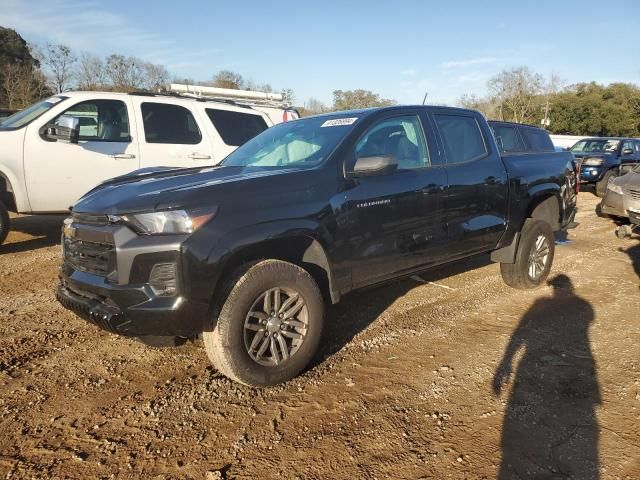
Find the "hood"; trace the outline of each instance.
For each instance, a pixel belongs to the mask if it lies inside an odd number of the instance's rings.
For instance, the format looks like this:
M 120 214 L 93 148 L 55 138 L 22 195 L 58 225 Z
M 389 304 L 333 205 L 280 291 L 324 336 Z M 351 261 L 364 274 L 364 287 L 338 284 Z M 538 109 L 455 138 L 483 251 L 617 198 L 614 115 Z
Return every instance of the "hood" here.
M 611 159 L 615 159 L 619 156 L 614 152 L 572 152 L 575 158 L 579 159 L 592 158 L 602 158 L 606 160 Z
M 282 175 L 301 170 L 293 169 L 271 169 L 228 166 L 216 166 L 201 168 L 171 168 L 163 167 L 138 170 L 126 175 L 114 178 L 105 182 L 84 195 L 73 207 L 73 212 L 97 214 L 121 214 L 203 206 L 203 203 L 216 204 L 224 199 L 246 191 L 246 184 L 261 181 L 272 181 L 279 182 Z
M 640 173 L 636 173 L 632 171 L 622 175 L 614 178 L 610 181 L 614 184 L 621 187 L 636 187 L 640 189 Z

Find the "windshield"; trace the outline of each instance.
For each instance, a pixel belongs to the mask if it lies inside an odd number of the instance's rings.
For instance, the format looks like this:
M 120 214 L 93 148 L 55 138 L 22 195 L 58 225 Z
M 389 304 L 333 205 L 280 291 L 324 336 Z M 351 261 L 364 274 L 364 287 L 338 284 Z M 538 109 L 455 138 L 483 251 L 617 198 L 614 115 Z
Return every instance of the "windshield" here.
M 620 140 L 594 139 L 596 140 L 582 140 L 576 143 L 570 150 L 573 152 L 599 152 L 603 153 L 610 152 L 615 152 L 620 144 Z
M 62 101 L 69 97 L 61 96 L 57 96 L 41 101 L 2 120 L 0 124 L 0 129 L 12 129 L 19 128 L 31 122 L 49 110 L 55 105 L 61 101 Z
M 351 129 L 359 117 L 326 117 L 309 118 L 283 123 L 270 128 L 252 139 L 229 155 L 221 164 L 225 166 L 238 166 L 274 169 L 294 168 L 312 168 L 323 162 Z

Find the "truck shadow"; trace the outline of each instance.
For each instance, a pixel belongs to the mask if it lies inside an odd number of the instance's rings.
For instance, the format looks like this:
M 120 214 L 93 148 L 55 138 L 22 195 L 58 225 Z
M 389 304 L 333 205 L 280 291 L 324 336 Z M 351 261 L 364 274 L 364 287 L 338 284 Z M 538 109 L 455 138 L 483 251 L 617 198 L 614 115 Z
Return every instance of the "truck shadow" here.
M 591 351 L 589 329 L 596 317 L 590 303 L 575 293 L 571 280 L 565 275 L 559 275 L 548 283 L 553 287 L 553 296 L 538 299 L 522 317 L 512 336 L 494 376 L 493 393 L 498 396 L 503 393 L 512 375 L 513 380 L 504 416 L 501 441 L 502 457 L 498 480 L 524 478 L 578 478 L 586 480 L 599 478 L 599 462 L 598 458 L 599 430 L 595 409 L 602 402 L 597 376 L 596 364 Z
M 60 243 L 62 223 L 65 217 L 64 215 L 38 215 L 34 216 L 20 216 L 11 219 L 11 231 L 5 243 L 0 246 L 0 255 L 14 253 L 23 252 L 52 246 Z
M 324 336 L 317 354 L 308 369 L 314 368 L 344 348 L 355 336 L 377 320 L 380 315 L 394 302 L 409 291 L 422 285 L 422 284 L 408 277 L 350 293 L 343 298 L 339 304 L 328 306 L 325 318 Z M 427 282 L 435 282 L 454 275 L 484 267 L 492 263 L 488 255 L 480 255 L 428 270 L 419 273 L 420 278 Z

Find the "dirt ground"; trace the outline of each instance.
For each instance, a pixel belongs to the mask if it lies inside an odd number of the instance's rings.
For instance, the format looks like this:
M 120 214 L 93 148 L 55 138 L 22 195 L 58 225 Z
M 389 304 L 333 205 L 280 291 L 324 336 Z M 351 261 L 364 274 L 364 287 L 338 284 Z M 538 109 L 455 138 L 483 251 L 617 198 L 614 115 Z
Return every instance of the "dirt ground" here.
M 15 230 L 0 249 L 0 475 L 9 478 L 55 478 L 422 479 L 534 478 L 539 479 L 639 479 L 640 471 L 640 238 L 617 240 L 613 221 L 595 216 L 596 197 L 589 191 L 580 194 L 579 228 L 570 232 L 568 244 L 558 245 L 550 285 L 534 291 L 515 291 L 502 284 L 498 267 L 483 256 L 350 296 L 329 311 L 324 344 L 311 370 L 285 386 L 260 391 L 233 384 L 211 368 L 202 347 L 194 343 L 177 349 L 156 349 L 100 331 L 58 306 L 53 295 L 60 249 L 58 245 L 60 217 L 14 219 Z

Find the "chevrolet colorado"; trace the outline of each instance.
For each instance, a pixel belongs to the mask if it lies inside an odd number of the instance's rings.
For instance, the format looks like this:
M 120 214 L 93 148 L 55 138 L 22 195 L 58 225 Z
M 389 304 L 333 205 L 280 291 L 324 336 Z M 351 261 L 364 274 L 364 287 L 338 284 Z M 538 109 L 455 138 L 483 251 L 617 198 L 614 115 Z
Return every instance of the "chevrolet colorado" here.
M 56 295 L 61 304 L 102 329 L 150 342 L 167 339 L 172 343 L 202 335 L 208 356 L 219 371 L 237 381 L 257 387 L 285 382 L 300 373 L 312 359 L 322 336 L 324 303 L 337 303 L 347 292 L 484 252 L 499 264 L 504 281 L 514 288 L 533 288 L 545 282 L 554 257 L 554 233 L 571 226 L 576 209 L 576 177 L 571 154 L 550 152 L 501 156 L 489 125 L 480 113 L 470 110 L 430 106 L 394 106 L 309 117 L 271 127 L 233 152 L 219 166 L 184 169 L 145 170 L 107 181 L 78 200 L 63 228 L 63 260 Z

